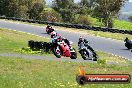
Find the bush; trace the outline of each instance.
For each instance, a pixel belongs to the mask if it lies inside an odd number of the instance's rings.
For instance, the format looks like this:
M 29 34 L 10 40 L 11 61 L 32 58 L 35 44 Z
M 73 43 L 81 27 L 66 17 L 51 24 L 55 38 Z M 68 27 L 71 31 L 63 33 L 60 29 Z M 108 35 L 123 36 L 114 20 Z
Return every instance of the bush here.
M 77 17 L 76 18 L 74 23 L 79 24 L 91 25 L 92 23 L 92 18 L 90 16 L 84 15 L 80 15 Z
M 21 18 L 28 19 L 29 18 L 28 13 L 27 14 L 28 8 L 24 5 L 25 6 L 20 5 L 18 11 L 17 15 L 16 13 L 15 16 L 17 18 Z
M 60 22 L 62 19 L 61 15 L 53 9 L 51 9 L 47 8 L 49 9 L 44 9 L 39 15 L 39 20 L 47 21 L 56 22 Z

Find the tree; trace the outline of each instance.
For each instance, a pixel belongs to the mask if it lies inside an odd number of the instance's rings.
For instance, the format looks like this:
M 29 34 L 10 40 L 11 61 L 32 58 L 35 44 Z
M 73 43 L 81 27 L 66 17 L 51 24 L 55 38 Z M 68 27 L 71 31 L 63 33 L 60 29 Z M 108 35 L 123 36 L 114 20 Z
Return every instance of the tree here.
M 79 14 L 88 15 L 91 13 L 91 8 L 92 4 L 91 6 L 91 0 L 81 0 L 81 2 L 79 4 L 79 11 L 78 12 Z
M 104 23 L 106 27 L 112 28 L 113 26 L 113 17 L 115 17 L 119 12 L 121 8 L 127 0 L 95 0 L 94 11 L 94 12 L 93 16 L 97 17 Z
M 35 19 L 35 20 L 39 19 L 39 15 L 43 10 L 45 6 L 45 0 L 36 0 L 38 1 L 34 2 L 33 6 L 29 9 L 29 18 L 31 19 Z
M 61 15 L 56 11 L 54 9 L 48 8 L 46 9 L 44 9 L 39 15 L 39 19 L 45 21 L 58 22 L 60 22 L 62 19 Z
M 8 12 L 6 12 L 7 7 L 9 4 L 8 0 L 0 0 L 0 15 L 4 15 Z
M 17 1 L 15 0 L 0 0 L 0 14 L 3 15 L 10 17 L 14 17 L 15 15 L 15 13 L 16 15 L 19 7 L 17 6 L 19 6 Z
M 54 0 L 53 7 L 53 9 L 60 13 L 62 17 L 64 22 L 72 22 L 74 19 L 75 15 L 77 11 L 77 7 L 78 8 L 76 4 L 75 5 L 74 0 Z
M 4 15 L 8 17 L 12 17 L 25 18 L 30 18 L 28 17 L 32 18 L 37 19 L 37 15 L 42 11 L 45 5 L 45 0 L 0 0 L 0 15 Z
M 81 0 L 81 2 L 79 3 L 81 6 L 90 7 L 91 5 L 90 4 L 90 0 Z
M 27 14 L 28 10 L 28 9 L 26 5 L 20 5 L 18 9 L 17 14 L 16 13 L 15 17 L 20 18 L 28 19 L 29 17 L 28 12 Z
M 29 18 L 32 19 L 38 19 L 39 14 L 42 12 L 43 8 L 43 4 L 41 3 L 35 3 L 33 7 L 30 11 L 30 12 L 29 16 L 30 14 Z

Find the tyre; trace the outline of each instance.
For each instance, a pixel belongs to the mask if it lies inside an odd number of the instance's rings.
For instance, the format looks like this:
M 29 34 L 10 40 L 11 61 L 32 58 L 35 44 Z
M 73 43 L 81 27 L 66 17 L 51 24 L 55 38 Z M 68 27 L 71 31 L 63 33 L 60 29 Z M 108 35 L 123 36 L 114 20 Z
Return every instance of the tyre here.
M 80 76 L 76 77 L 76 80 L 79 85 L 84 85 L 85 83 L 85 77 L 83 76 Z
M 71 57 L 69 58 L 73 59 L 76 59 L 77 58 L 77 54 L 75 50 L 74 47 L 73 49 L 75 52 L 71 52 Z
M 82 57 L 84 60 L 88 60 L 89 59 L 89 55 L 88 51 L 84 49 L 85 50 L 81 50 L 80 53 Z
M 93 53 L 93 61 L 97 61 L 99 57 L 97 54 Z
M 93 61 L 97 61 L 97 58 L 95 57 L 93 57 Z
M 58 58 L 61 58 L 61 51 L 59 47 L 60 46 L 55 46 L 54 48 L 53 46 L 53 51 L 54 55 Z
M 55 30 L 53 29 L 49 30 L 46 32 L 49 34 Z
M 74 59 L 78 58 L 77 57 L 77 54 L 75 53 L 71 53 L 71 57 L 69 58 Z
M 128 49 L 132 49 L 132 45 L 125 43 L 125 45 Z

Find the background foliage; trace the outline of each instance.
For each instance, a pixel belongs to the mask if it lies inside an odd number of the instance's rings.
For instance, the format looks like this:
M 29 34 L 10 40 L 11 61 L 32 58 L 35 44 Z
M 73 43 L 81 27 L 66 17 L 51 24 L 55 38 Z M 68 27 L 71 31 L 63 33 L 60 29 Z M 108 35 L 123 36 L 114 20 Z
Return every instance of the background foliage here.
M 121 8 L 127 0 L 82 0 L 78 3 L 75 3 L 74 0 L 53 0 L 51 7 L 47 7 L 46 4 L 45 0 L 0 0 L 0 15 L 3 16 L 3 15 L 7 17 L 13 17 L 29 19 L 39 20 L 55 22 L 59 22 L 76 23 L 90 25 L 94 25 L 94 22 L 93 24 L 92 19 L 97 19 L 103 24 L 101 25 L 107 27 L 111 28 L 114 26 L 114 22 L 113 24 L 114 19 L 118 17 L 119 12 Z M 98 26 L 100 26 L 99 24 Z

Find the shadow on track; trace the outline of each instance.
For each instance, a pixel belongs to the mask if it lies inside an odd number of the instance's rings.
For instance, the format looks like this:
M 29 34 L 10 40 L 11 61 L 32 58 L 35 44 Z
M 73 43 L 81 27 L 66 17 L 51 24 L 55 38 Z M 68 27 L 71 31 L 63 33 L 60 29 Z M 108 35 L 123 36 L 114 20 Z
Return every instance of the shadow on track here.
M 46 34 L 49 35 L 47 33 L 40 33 L 42 34 Z
M 130 49 L 119 49 L 122 50 L 127 50 L 128 51 Z

